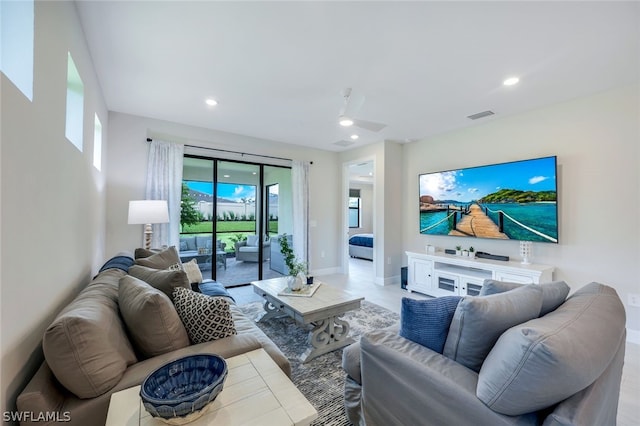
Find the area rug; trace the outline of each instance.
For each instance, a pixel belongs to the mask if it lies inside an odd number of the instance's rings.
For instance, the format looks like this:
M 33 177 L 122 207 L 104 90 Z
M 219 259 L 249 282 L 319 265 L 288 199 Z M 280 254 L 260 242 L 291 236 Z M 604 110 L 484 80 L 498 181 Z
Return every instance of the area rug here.
M 322 355 L 305 364 L 300 361 L 299 357 L 308 346 L 307 339 L 311 326 L 305 326 L 297 323 L 289 317 L 282 317 L 263 322 L 257 323 L 264 333 L 271 338 L 289 360 L 292 368 L 292 381 L 318 411 L 318 418 L 311 425 L 326 425 L 335 426 L 350 425 L 345 413 L 343 403 L 344 382 L 346 375 L 341 367 L 342 349 Z M 357 342 L 363 333 L 395 324 L 399 322 L 399 315 L 372 303 L 363 300 L 361 308 L 357 311 L 348 312 L 341 317 L 350 323 L 350 334 Z M 239 307 L 250 318 L 255 318 L 264 311 L 262 302 L 253 302 Z

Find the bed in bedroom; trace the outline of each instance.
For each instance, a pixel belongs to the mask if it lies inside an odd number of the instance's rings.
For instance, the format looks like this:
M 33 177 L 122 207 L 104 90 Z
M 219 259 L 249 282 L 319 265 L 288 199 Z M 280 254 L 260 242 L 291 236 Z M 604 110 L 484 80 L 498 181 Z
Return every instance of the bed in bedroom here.
M 373 234 L 354 234 L 349 239 L 349 254 L 351 257 L 355 257 L 369 260 L 373 260 L 373 241 L 374 239 Z

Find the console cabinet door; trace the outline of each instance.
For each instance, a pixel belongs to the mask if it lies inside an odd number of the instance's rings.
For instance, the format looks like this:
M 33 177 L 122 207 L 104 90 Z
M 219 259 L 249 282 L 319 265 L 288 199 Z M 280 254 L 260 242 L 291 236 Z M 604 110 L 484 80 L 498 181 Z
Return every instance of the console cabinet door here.
M 424 294 L 431 295 L 433 267 L 433 262 L 428 260 L 409 258 L 408 261 L 408 271 L 409 275 L 408 280 L 408 291 L 416 291 Z
M 431 295 L 437 297 L 453 295 L 459 295 L 460 293 L 459 284 L 460 286 L 460 277 L 454 274 L 439 272 L 437 270 L 434 274 L 434 287 L 432 290 Z
M 478 296 L 481 289 L 484 281 L 484 279 L 472 277 L 460 276 L 459 295 L 464 296 Z

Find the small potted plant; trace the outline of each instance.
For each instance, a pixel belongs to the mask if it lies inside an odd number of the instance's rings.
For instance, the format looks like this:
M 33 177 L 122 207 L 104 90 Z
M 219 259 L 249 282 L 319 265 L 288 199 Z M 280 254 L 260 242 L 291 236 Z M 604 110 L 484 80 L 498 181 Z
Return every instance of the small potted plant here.
M 474 257 L 475 259 L 475 250 L 473 246 L 471 246 L 471 248 L 470 246 L 468 250 L 469 254 L 469 257 L 473 259 Z
M 456 254 L 457 256 L 461 256 L 462 252 L 462 249 L 460 245 L 456 246 Z
M 280 240 L 281 252 L 284 258 L 284 261 L 289 271 L 287 286 L 293 291 L 298 291 L 303 288 L 303 285 L 306 284 L 306 277 L 307 267 L 306 263 L 295 258 L 295 255 L 287 239 L 287 234 L 286 233 L 281 236 Z

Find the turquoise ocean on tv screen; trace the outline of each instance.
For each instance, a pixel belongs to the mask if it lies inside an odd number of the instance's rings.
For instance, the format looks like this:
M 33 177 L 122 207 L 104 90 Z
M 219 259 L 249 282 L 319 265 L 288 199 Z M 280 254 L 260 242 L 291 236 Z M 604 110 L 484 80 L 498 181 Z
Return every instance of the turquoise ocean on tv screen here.
M 517 204 L 504 203 L 500 204 L 484 204 L 483 207 L 487 207 L 491 210 L 496 212 L 501 210 L 508 215 L 525 225 L 557 240 L 558 235 L 557 230 L 557 211 L 555 203 L 539 203 Z M 552 242 L 547 239 L 542 237 L 523 228 L 514 223 L 505 217 L 504 224 L 504 232 L 510 239 L 519 240 L 527 240 L 539 242 Z M 440 212 L 420 212 L 420 231 L 442 220 L 446 217 L 447 213 L 444 211 Z M 451 221 L 444 221 L 427 232 L 420 233 L 432 235 L 448 235 L 451 229 Z M 496 223 L 498 223 L 498 215 L 490 212 L 489 217 Z

